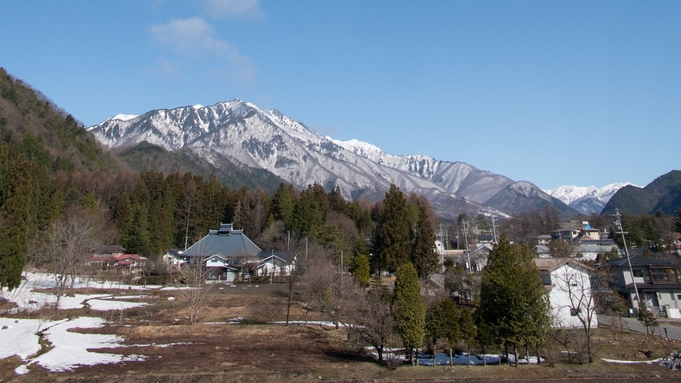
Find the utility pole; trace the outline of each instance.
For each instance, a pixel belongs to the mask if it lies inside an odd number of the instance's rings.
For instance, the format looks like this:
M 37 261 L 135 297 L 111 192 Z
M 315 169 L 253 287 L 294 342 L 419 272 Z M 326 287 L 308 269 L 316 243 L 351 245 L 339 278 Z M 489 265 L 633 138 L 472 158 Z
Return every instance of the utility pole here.
M 624 232 L 621 222 L 621 216 L 617 207 L 615 211 L 614 217 L 616 217 L 614 224 L 617 230 L 620 230 L 615 234 L 621 234 L 625 253 L 630 271 L 633 287 L 634 285 L 635 295 L 636 301 L 638 305 L 638 311 L 641 307 L 641 302 L 639 293 L 636 284 L 632 266 L 631 263 L 630 258 L 627 247 L 625 237 L 626 232 Z
M 496 244 L 497 242 L 496 227 L 495 222 L 496 218 L 497 217 L 493 216 L 490 218 L 492 219 L 493 229 L 493 244 Z
M 467 232 L 467 223 L 464 219 L 463 224 L 464 241 L 465 245 L 465 251 L 467 255 L 467 266 L 469 274 L 471 272 L 470 255 L 468 247 Z
M 444 254 L 445 250 L 444 249 L 445 243 L 445 239 L 444 232 L 442 227 L 442 223 L 440 223 L 439 226 L 438 237 L 439 235 L 441 243 L 440 250 L 440 255 L 441 271 L 444 271 Z

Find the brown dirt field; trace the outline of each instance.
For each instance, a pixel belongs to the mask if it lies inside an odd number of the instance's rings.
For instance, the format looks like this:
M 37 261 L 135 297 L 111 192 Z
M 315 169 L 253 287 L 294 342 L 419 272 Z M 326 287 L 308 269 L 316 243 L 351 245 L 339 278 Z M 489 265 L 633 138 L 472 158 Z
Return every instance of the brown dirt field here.
M 124 326 L 118 325 L 119 313 L 98 313 L 102 317 L 112 320 L 113 325 L 87 332 L 115 333 L 125 338 L 125 347 L 99 350 L 127 355 L 146 355 L 146 361 L 82 367 L 67 373 L 50 373 L 37 366 L 30 366 L 30 373 L 23 376 L 14 376 L 13 369 L 22 363 L 16 357 L 0 361 L 0 377 L 1 381 L 34 382 L 264 382 L 294 381 L 299 382 L 339 381 L 348 382 L 435 382 L 457 380 L 473 382 L 492 381 L 507 381 L 564 382 L 578 380 L 594 382 L 651 380 L 655 382 L 681 381 L 681 372 L 669 370 L 656 365 L 624 365 L 605 363 L 598 358 L 649 360 L 646 352 L 654 358 L 663 356 L 673 350 L 681 350 L 681 343 L 660 338 L 604 328 L 598 330 L 594 338 L 597 344 L 597 361 L 583 365 L 558 363 L 552 368 L 548 364 L 514 367 L 504 365 L 483 367 L 403 366 L 396 369 L 389 368 L 366 356 L 359 355 L 346 344 L 344 330 L 324 329 L 317 325 L 294 325 L 290 326 L 259 324 L 252 321 L 263 302 L 276 303 L 270 307 L 280 319 L 284 318 L 284 299 L 280 292 L 285 286 L 240 286 L 218 290 L 209 307 L 199 313 L 200 324 L 189 325 L 185 298 L 180 291 L 152 291 L 152 305 L 124 311 Z M 241 324 L 205 324 L 205 322 L 223 322 L 236 317 L 246 318 Z M 304 313 L 296 305 L 292 311 L 292 319 L 301 319 Z M 78 310 L 81 315 L 96 315 L 96 311 Z M 176 297 L 176 301 L 167 301 L 170 296 Z

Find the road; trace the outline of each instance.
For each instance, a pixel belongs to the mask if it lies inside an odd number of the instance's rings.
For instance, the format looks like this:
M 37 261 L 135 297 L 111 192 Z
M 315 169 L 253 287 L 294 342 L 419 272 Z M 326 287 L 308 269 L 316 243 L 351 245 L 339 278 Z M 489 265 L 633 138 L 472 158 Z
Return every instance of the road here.
M 665 336 L 668 338 L 681 341 L 681 323 L 671 323 L 662 321 L 658 321 L 659 325 L 654 330 L 654 335 Z M 645 326 L 640 323 L 637 318 L 622 317 L 623 327 L 630 330 L 645 333 L 646 331 Z M 620 327 L 619 320 L 617 317 L 598 315 L 598 321 L 599 323 L 611 325 L 615 327 Z

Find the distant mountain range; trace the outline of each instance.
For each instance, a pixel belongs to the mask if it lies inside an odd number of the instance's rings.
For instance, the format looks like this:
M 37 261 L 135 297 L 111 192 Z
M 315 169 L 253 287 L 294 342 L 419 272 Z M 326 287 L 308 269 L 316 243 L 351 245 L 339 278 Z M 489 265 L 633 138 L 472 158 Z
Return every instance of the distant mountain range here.
M 562 217 L 575 216 L 577 211 L 528 182 L 516 182 L 504 176 L 478 169 L 466 163 L 441 161 L 425 155 L 389 155 L 373 145 L 354 140 L 344 142 L 321 136 L 301 123 L 275 110 L 263 110 L 252 104 L 238 99 L 205 107 L 200 105 L 169 109 L 154 110 L 138 116 L 118 115 L 88 129 L 100 142 L 122 154 L 134 152 L 135 156 L 124 157 L 134 168 L 148 167 L 150 158 L 168 165 L 177 160 L 178 152 L 196 167 L 203 161 L 205 169 L 237 169 L 242 174 L 259 174 L 260 178 L 272 182 L 279 179 L 301 188 L 315 182 L 321 184 L 327 190 L 337 185 L 346 198 L 366 198 L 372 201 L 380 200 L 393 182 L 406 192 L 415 192 L 426 196 L 441 217 L 453 219 L 460 213 L 476 214 L 480 213 L 511 216 L 523 211 L 554 206 Z M 176 156 L 174 160 L 162 159 L 161 149 Z M 154 157 L 144 153 L 155 152 Z
M 614 194 L 620 189 L 630 185 L 635 187 L 639 187 L 625 181 L 625 183 L 615 183 L 599 188 L 592 186 L 585 187 L 575 186 L 560 186 L 553 189 L 543 190 L 548 194 L 560 200 L 582 214 L 589 215 L 593 213 L 600 213 Z

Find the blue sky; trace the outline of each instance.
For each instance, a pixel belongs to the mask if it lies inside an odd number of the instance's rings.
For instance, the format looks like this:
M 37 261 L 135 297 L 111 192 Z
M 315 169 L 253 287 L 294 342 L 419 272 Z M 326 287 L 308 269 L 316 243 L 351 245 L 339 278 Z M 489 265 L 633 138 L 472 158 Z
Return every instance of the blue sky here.
M 300 0 L 188 0 L 46 1 L 25 0 L 3 2 L 0 29 L 0 66 L 37 89 L 89 127 L 117 114 L 140 114 L 150 110 L 198 104 L 207 105 L 239 98 L 265 108 L 274 108 L 323 134 L 342 140 L 357 139 L 374 144 L 390 154 L 426 154 L 442 160 L 466 162 L 478 168 L 533 183 L 545 189 L 561 185 L 600 186 L 620 181 L 644 185 L 674 169 L 681 169 L 681 1 L 547 1 L 517 0 L 498 1 Z

